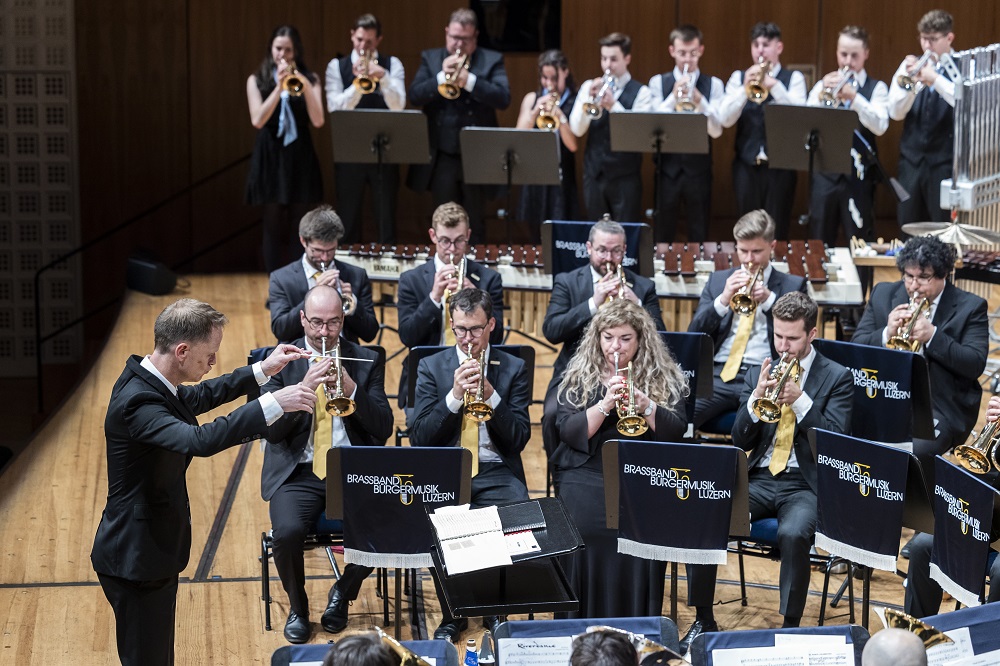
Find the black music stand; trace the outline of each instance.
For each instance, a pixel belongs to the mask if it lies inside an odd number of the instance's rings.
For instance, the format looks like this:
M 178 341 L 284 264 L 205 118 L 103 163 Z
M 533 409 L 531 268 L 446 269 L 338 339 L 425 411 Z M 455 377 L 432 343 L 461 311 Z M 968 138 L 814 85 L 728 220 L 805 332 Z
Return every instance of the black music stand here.
M 543 132 L 527 129 L 464 127 L 460 134 L 461 155 L 466 156 L 475 156 L 475 159 L 462 159 L 464 183 L 487 185 L 506 185 L 507 245 L 511 244 L 512 185 L 560 185 L 561 181 L 559 140 L 555 132 Z
M 706 116 L 700 113 L 617 112 L 609 114 L 611 149 L 617 152 L 653 153 L 655 170 L 653 216 L 654 220 L 658 212 L 659 182 L 662 170 L 661 158 L 663 154 L 708 154 L 709 148 Z
M 770 168 L 809 171 L 809 197 L 810 203 L 815 171 L 848 174 L 852 167 L 850 152 L 853 142 L 853 134 L 858 122 L 856 113 L 847 109 L 769 104 L 764 107 L 765 126 L 768 148 L 768 164 Z M 799 218 L 799 225 L 807 225 L 812 211 Z

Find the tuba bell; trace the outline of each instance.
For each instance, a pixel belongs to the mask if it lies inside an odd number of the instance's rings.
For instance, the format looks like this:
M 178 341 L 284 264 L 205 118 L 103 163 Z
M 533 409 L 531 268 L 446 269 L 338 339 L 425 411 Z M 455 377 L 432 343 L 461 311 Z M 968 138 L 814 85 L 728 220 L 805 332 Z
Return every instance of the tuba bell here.
M 985 424 L 972 443 L 959 445 L 954 448 L 953 453 L 959 464 L 966 470 L 975 474 L 987 474 L 993 469 L 1000 469 L 1000 462 L 998 458 L 997 446 L 1000 442 L 1000 433 L 998 429 L 1000 421 L 993 421 Z
M 467 350 L 467 357 L 477 362 L 479 367 L 479 380 L 475 392 L 466 391 L 464 398 L 465 418 L 481 423 L 488 421 L 493 417 L 492 407 L 484 400 L 484 391 L 486 367 L 486 353 L 485 349 L 480 352 L 478 360 L 471 356 L 472 345 L 470 341 Z
M 921 315 L 926 316 L 929 311 L 930 303 L 928 299 L 924 298 L 918 302 L 918 295 L 914 294 L 911 298 L 910 305 L 910 315 L 907 325 L 898 327 L 896 334 L 892 336 L 887 340 L 886 347 L 893 350 L 902 351 L 919 352 L 923 343 L 912 338 L 912 332 L 916 322 Z
M 778 363 L 772 365 L 770 379 L 778 378 L 778 383 L 765 393 L 763 397 L 755 399 L 752 404 L 752 409 L 759 419 L 766 423 L 775 423 L 779 421 L 781 416 L 781 406 L 777 401 L 785 384 L 789 379 L 797 384 L 800 374 L 800 368 L 798 358 L 791 357 L 786 353 L 781 356 Z
M 633 364 L 631 360 L 624 369 L 625 373 L 626 385 L 616 404 L 616 410 L 618 414 L 617 430 L 623 435 L 636 436 L 644 434 L 648 430 L 648 425 L 644 417 L 636 413 L 635 404 L 635 394 L 633 376 Z M 621 373 L 623 369 L 618 367 L 619 353 L 615 351 L 614 356 L 616 375 Z
M 737 314 L 744 316 L 752 316 L 755 312 L 758 303 L 752 297 L 753 288 L 757 280 L 763 278 L 763 268 L 759 267 L 756 272 L 752 272 L 753 264 L 747 264 L 743 269 L 749 273 L 752 273 L 751 277 L 746 284 L 742 287 L 731 297 L 730 304 L 731 309 Z
M 745 89 L 748 101 L 758 104 L 764 103 L 769 95 L 769 90 L 763 84 L 764 79 L 766 78 L 772 65 L 762 56 L 760 56 L 757 63 L 760 68 L 760 76 L 747 80 L 745 84 Z
M 362 72 L 353 80 L 353 85 L 357 90 L 363 94 L 369 94 L 376 91 L 378 82 L 378 78 L 371 76 L 369 72 L 371 57 L 371 53 L 363 49 L 359 51 L 359 57 L 362 63 Z
M 290 75 L 282 82 L 282 90 L 289 93 L 292 96 L 302 96 L 304 89 L 304 83 L 297 70 L 295 61 L 287 62 L 283 60 L 282 61 L 290 71 Z
M 461 69 L 469 69 L 469 53 L 462 54 L 461 50 L 457 49 L 455 55 L 461 57 L 454 73 L 445 73 L 445 81 L 438 85 L 438 93 L 447 99 L 452 100 L 458 99 L 462 89 L 457 85 L 456 81 L 458 74 Z
M 561 124 L 559 116 L 555 111 L 559 98 L 558 93 L 552 92 L 547 97 L 540 107 L 538 116 L 535 122 L 537 128 L 549 131 L 559 131 Z

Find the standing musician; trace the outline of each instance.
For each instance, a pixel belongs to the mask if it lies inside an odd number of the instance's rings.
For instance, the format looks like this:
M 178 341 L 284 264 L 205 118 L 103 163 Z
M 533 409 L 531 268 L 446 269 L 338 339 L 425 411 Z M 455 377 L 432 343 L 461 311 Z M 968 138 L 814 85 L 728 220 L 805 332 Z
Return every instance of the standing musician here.
M 467 213 L 459 204 L 453 202 L 440 205 L 434 212 L 429 233 L 431 242 L 435 244 L 435 255 L 422 266 L 403 272 L 400 276 L 397 302 L 400 341 L 407 347 L 445 345 L 455 344 L 448 314 L 446 295 L 452 296 L 463 288 L 476 287 L 489 293 L 493 304 L 492 308 L 497 324 L 490 332 L 490 343 L 499 344 L 503 339 L 503 287 L 500 273 L 467 258 L 464 284 L 458 284 L 458 266 L 469 250 L 470 225 Z M 408 380 L 408 363 L 403 359 L 398 396 L 399 406 L 405 409 Z
M 489 341 L 497 323 L 493 316 L 493 297 L 479 288 L 466 288 L 457 292 L 448 302 L 456 345 L 420 361 L 414 410 L 415 417 L 409 434 L 412 446 L 460 446 L 472 452 L 472 508 L 528 500 L 521 454 L 530 437 L 528 368 L 521 359 L 493 348 Z M 456 641 L 468 625 L 468 620 L 453 618 L 442 594 L 438 574 L 434 578 L 442 610 L 442 621 L 433 638 Z M 481 422 L 469 417 L 467 403 L 472 398 L 486 404 L 492 416 Z M 490 628 L 496 618 L 486 618 L 485 624 Z
M 777 271 L 769 262 L 775 243 L 775 223 L 765 210 L 756 210 L 741 216 L 733 230 L 739 267 L 713 272 L 703 290 L 698 307 L 688 328 L 689 332 L 704 332 L 712 337 L 715 349 L 714 388 L 712 398 L 696 400 L 695 428 L 700 428 L 707 420 L 738 408 L 745 374 L 750 367 L 759 365 L 767 357 L 775 358 L 777 353 L 773 344 L 773 306 L 780 296 L 793 291 L 806 292 L 806 279 Z M 739 315 L 733 311 L 737 303 L 740 310 Z
M 305 214 L 299 224 L 299 239 L 304 251 L 301 258 L 273 272 L 269 284 L 269 304 L 272 332 L 279 341 L 288 341 L 302 336 L 304 332 L 299 314 L 303 307 L 303 300 L 307 291 L 318 284 L 331 285 L 340 292 L 348 306 L 345 310 L 344 335 L 350 341 L 357 342 L 359 338 L 367 342 L 374 340 L 380 328 L 375 314 L 370 281 L 364 269 L 336 259 L 335 255 L 344 230 L 341 219 L 329 205 L 323 205 Z
M 624 228 L 617 222 L 605 219 L 598 222 L 591 227 L 586 245 L 589 260 L 588 264 L 569 272 L 555 275 L 549 304 L 543 323 L 543 334 L 548 342 L 563 345 L 554 365 L 552 378 L 546 392 L 542 421 L 543 443 L 546 453 L 549 457 L 559 443 L 556 427 L 556 416 L 558 411 L 557 390 L 564 373 L 584 334 L 586 326 L 599 309 L 622 293 L 622 297 L 640 305 L 649 313 L 657 330 L 665 331 L 659 301 L 653 281 L 623 268 L 625 285 L 619 277 L 617 270 L 626 256 L 626 236 Z
M 706 117 L 708 135 L 714 139 L 722 135 L 722 128 L 718 115 L 719 106 L 724 95 L 723 83 L 717 77 L 700 75 L 699 62 L 704 52 L 703 34 L 696 26 L 687 24 L 676 27 L 670 34 L 669 51 L 675 62 L 675 68 L 670 72 L 654 75 L 649 83 L 655 110 L 668 113 L 700 113 Z M 706 241 L 710 218 L 712 173 L 711 141 L 708 154 L 665 154 L 661 156 L 658 207 L 654 230 L 654 242 L 673 242 L 676 238 L 678 212 L 682 199 L 686 208 L 688 223 L 687 240 L 693 242 Z
M 944 10 L 932 10 L 923 16 L 917 25 L 922 56 L 906 55 L 890 82 L 888 112 L 891 119 L 904 121 L 897 178 L 910 195 L 909 201 L 898 203 L 898 223 L 902 225 L 922 220 L 949 221 L 949 212 L 940 207 L 940 182 L 952 176 L 955 86 L 938 64 L 940 56 L 951 51 L 954 38 L 952 16 Z M 901 86 L 900 77 L 904 75 L 910 79 L 908 89 Z
M 603 75 L 584 82 L 579 89 L 570 117 L 570 128 L 577 138 L 589 133 L 584 155 L 583 189 L 587 216 L 594 219 L 606 214 L 619 221 L 639 221 L 642 197 L 641 172 L 642 154 L 636 153 L 612 152 L 611 147 L 609 113 L 628 111 L 646 112 L 653 110 L 652 95 L 648 87 L 633 79 L 628 69 L 631 59 L 631 38 L 626 34 L 614 32 L 599 40 L 600 50 L 600 64 Z
M 384 364 L 377 353 L 341 337 L 344 316 L 341 296 L 331 285 L 319 284 L 307 293 L 299 314 L 306 335 L 294 343 L 309 352 L 311 357 L 290 363 L 263 387 L 269 393 L 300 382 L 316 393 L 318 404 L 314 416 L 303 414 L 280 420 L 268 430 L 261 482 L 261 497 L 269 503 L 275 566 L 289 599 L 290 609 L 283 635 L 290 643 L 304 643 L 310 639 L 309 605 L 305 587 L 303 546 L 306 535 L 314 531 L 316 522 L 326 505 L 326 453 L 333 446 L 383 446 L 391 433 L 393 417 L 384 389 Z M 373 571 L 370 567 L 348 564 L 340 578 L 331 589 L 321 623 L 327 632 L 340 632 L 347 627 L 349 602 L 357 598 L 362 582 Z M 340 380 L 342 393 L 355 407 L 354 412 L 342 417 L 329 413 L 326 404 L 335 395 L 337 380 L 332 355 L 334 348 L 343 359 Z
M 518 129 L 539 129 L 558 132 L 560 150 L 560 166 L 562 183 L 558 185 L 526 185 L 522 187 L 517 217 L 528 224 L 535 243 L 540 240 L 540 224 L 546 220 L 575 220 L 579 214 L 575 153 L 577 149 L 577 138 L 570 129 L 568 117 L 572 109 L 577 91 L 567 58 L 562 51 L 552 49 L 542 53 L 538 60 L 540 87 L 539 91 L 526 94 L 522 101 L 516 125 Z
M 406 104 L 406 94 L 403 65 L 398 58 L 380 53 L 378 47 L 382 40 L 381 24 L 373 14 L 364 14 L 357 18 L 350 33 L 352 50 L 348 56 L 330 60 L 326 70 L 326 95 L 328 112 L 356 109 L 387 109 L 397 111 L 404 109 Z M 399 176 L 399 164 L 382 164 L 381 179 L 378 165 L 335 162 L 334 166 L 338 208 L 344 221 L 346 243 L 361 242 L 362 207 L 365 185 L 370 185 L 379 243 L 390 244 L 395 241 L 395 221 Z
M 838 229 L 844 228 L 844 246 L 855 236 L 867 241 L 874 241 L 874 199 L 878 176 L 875 166 L 875 159 L 869 152 L 869 147 L 874 153 L 877 136 L 882 136 L 888 127 L 888 89 L 885 83 L 868 75 L 865 64 L 869 56 L 869 36 L 867 30 L 858 26 L 846 26 L 839 33 L 836 53 L 838 70 L 827 74 L 810 91 L 807 105 L 849 109 L 857 112 L 859 125 L 851 150 L 852 169 L 849 175 L 824 172 L 815 173 L 810 207 L 811 215 L 810 238 L 820 238 L 830 247 L 837 245 Z
M 91 552 L 91 562 L 115 615 L 118 656 L 124 666 L 166 666 L 174 664 L 174 639 L 178 574 L 188 565 L 191 543 L 191 515 L 185 474 L 193 458 L 210 456 L 235 445 L 252 442 L 285 413 L 299 411 L 312 412 L 316 394 L 302 385 L 292 385 L 265 395 L 201 426 L 196 417 L 255 391 L 289 363 L 305 357 L 308 353 L 292 345 L 280 345 L 263 361 L 200 383 L 215 364 L 227 318 L 209 305 L 192 299 L 181 299 L 164 308 L 154 323 L 154 351 L 145 357 L 131 356 L 112 390 L 104 426 L 107 442 L 108 496 Z
M 748 370 L 733 430 L 733 443 L 748 452 L 749 486 L 749 510 L 754 519 L 773 517 L 778 519 L 778 548 L 781 553 L 779 578 L 780 612 L 784 617 L 783 627 L 799 627 L 809 589 L 810 550 L 817 519 L 817 465 L 808 443 L 808 430 L 818 428 L 845 434 L 849 429 L 854 387 L 852 371 L 818 354 L 811 344 L 817 333 L 817 305 L 808 295 L 793 290 L 779 298 L 772 309 L 774 356 Z M 712 610 L 717 569 L 716 565 L 693 565 L 688 567 L 689 604 L 696 606 L 697 618 L 682 642 L 683 652 L 700 632 L 719 630 Z M 762 409 L 765 398 L 777 412 Z
M 484 186 L 470 185 L 464 182 L 459 136 L 461 129 L 468 126 L 498 127 L 496 110 L 505 110 L 512 101 L 502 53 L 476 46 L 478 33 L 476 15 L 471 9 L 461 8 L 453 12 L 445 29 L 446 47 L 422 51 L 420 67 L 409 91 L 411 103 L 422 107 L 428 118 L 431 152 L 431 165 L 411 165 L 407 184 L 416 191 L 431 190 L 434 206 L 453 201 L 462 202 L 469 214 L 474 244 L 486 240 L 483 220 Z
M 784 169 L 769 169 L 768 162 L 763 105 L 773 103 L 795 105 L 804 105 L 806 101 L 806 83 L 801 72 L 783 69 L 779 61 L 783 48 L 780 29 L 776 24 L 760 22 L 753 26 L 750 34 L 753 65 L 746 70 L 733 72 L 726 86 L 725 98 L 720 109 L 720 121 L 725 128 L 737 125 L 733 171 L 733 186 L 736 196 L 738 213 L 742 215 L 752 210 L 764 208 L 775 221 L 777 238 L 785 239 L 789 238 L 789 223 L 797 176 L 796 171 Z

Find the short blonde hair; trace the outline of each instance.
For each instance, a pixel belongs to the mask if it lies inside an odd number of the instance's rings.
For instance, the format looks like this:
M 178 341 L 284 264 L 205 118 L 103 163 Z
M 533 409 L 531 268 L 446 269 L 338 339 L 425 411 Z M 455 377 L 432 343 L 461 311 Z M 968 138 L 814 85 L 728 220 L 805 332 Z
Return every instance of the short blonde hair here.
M 470 225 L 468 214 L 465 209 L 460 205 L 454 202 L 447 202 L 437 207 L 432 216 L 432 225 L 435 229 L 442 228 L 453 228 L 463 224 Z
M 735 240 L 750 240 L 760 238 L 768 242 L 774 241 L 775 235 L 775 222 L 767 212 L 763 209 L 758 209 L 745 214 L 738 220 L 734 226 L 733 234 Z

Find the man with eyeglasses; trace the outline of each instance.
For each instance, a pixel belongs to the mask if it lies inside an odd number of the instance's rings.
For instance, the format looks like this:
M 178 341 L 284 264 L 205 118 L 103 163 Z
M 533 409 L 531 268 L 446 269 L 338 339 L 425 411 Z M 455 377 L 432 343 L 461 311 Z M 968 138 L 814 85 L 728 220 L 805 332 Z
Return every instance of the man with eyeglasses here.
M 308 291 L 298 314 L 306 335 L 294 344 L 310 352 L 311 358 L 291 362 L 262 388 L 269 393 L 300 382 L 318 394 L 315 413 L 297 413 L 294 417 L 281 419 L 268 429 L 261 481 L 261 496 L 269 504 L 275 566 L 289 599 L 289 612 L 283 635 L 291 643 L 306 643 L 311 635 L 308 598 L 306 593 L 303 548 L 305 536 L 312 531 L 326 504 L 326 453 L 334 446 L 383 446 L 392 431 L 393 415 L 384 390 L 384 363 L 376 352 L 352 342 L 342 336 L 344 317 L 341 295 L 331 285 L 319 284 Z M 358 596 L 362 584 L 373 568 L 348 563 L 341 577 L 330 590 L 321 621 L 323 629 L 332 633 L 343 631 L 348 624 L 348 604 Z M 338 347 L 342 362 L 341 384 L 344 396 L 354 401 L 356 410 L 348 416 L 339 417 L 326 413 L 327 396 L 322 385 L 334 389 L 337 377 L 330 375 L 333 349 Z
M 503 338 L 503 290 L 501 276 L 497 272 L 471 260 L 467 260 L 465 282 L 461 286 L 457 282 L 457 266 L 469 250 L 470 227 L 469 218 L 464 208 L 456 203 L 451 202 L 439 205 L 432 215 L 432 226 L 429 230 L 430 241 L 435 245 L 435 254 L 425 264 L 400 274 L 397 307 L 400 340 L 407 348 L 453 344 L 452 333 L 447 321 L 445 306 L 445 294 L 454 294 L 465 287 L 476 287 L 490 294 L 497 325 L 490 331 L 491 344 L 500 344 Z M 399 407 L 407 408 L 408 363 L 403 359 L 398 395 Z
M 323 205 L 307 213 L 299 223 L 299 237 L 305 252 L 301 258 L 273 272 L 270 277 L 268 306 L 270 310 L 272 332 L 279 341 L 286 342 L 304 336 L 300 313 L 303 308 L 303 299 L 308 290 L 319 284 L 332 286 L 344 295 L 351 294 L 358 300 L 355 311 L 343 319 L 344 337 L 353 342 L 374 340 L 379 330 L 379 323 L 375 315 L 371 286 L 367 273 L 363 268 L 335 259 L 339 241 L 344 235 L 344 226 L 339 216 L 329 205 Z
M 528 370 L 524 361 L 491 346 L 489 340 L 497 325 L 493 312 L 493 297 L 482 289 L 466 288 L 457 292 L 448 302 L 456 345 L 420 360 L 419 364 L 413 423 L 410 429 L 410 441 L 413 446 L 461 446 L 471 451 L 473 460 L 471 505 L 475 508 L 508 503 L 528 499 L 521 453 L 530 437 Z M 439 579 L 434 576 L 442 611 L 442 621 L 433 638 L 455 641 L 468 626 L 468 620 L 453 618 L 442 595 Z M 467 392 L 476 392 L 481 382 L 483 400 L 492 408 L 492 418 L 483 423 L 465 417 L 464 398 Z M 485 351 L 484 375 L 480 373 L 479 356 Z M 496 618 L 488 618 L 484 622 L 490 629 Z

